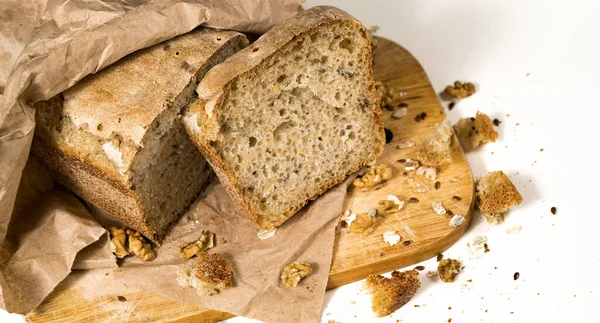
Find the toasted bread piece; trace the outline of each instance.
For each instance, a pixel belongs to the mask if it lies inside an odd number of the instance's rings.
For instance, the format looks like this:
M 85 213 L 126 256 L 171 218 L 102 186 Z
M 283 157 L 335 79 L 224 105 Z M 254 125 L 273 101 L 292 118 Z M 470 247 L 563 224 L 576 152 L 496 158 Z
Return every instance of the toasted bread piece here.
M 181 109 L 193 98 L 196 85 L 209 69 L 246 45 L 248 40 L 241 33 L 201 28 L 162 43 L 133 53 L 93 75 L 87 76 L 71 88 L 49 100 L 36 104 L 36 130 L 31 152 L 48 167 L 59 182 L 80 196 L 158 244 L 170 227 L 208 184 L 213 175 L 208 164 L 187 135 L 180 121 Z
M 470 151 L 488 142 L 495 142 L 498 137 L 498 134 L 494 127 L 492 120 L 485 114 L 478 111 L 475 118 L 461 118 L 453 127 L 455 132 L 465 151 Z
M 371 296 L 373 312 L 379 317 L 381 317 L 389 315 L 410 301 L 417 292 L 420 287 L 419 273 L 415 269 L 402 272 L 394 271 L 391 278 L 387 278 L 380 275 L 369 275 L 366 281 L 366 286 Z
M 204 296 L 214 295 L 225 289 L 232 287 L 233 272 L 231 262 L 219 254 L 215 253 L 199 252 L 197 258 L 192 258 L 187 264 L 183 266 L 178 273 L 178 283 L 183 287 L 187 287 L 191 286 L 197 290 L 199 295 Z
M 262 229 L 269 230 L 283 223 L 310 201 L 378 157 L 383 151 L 385 136 L 373 78 L 370 40 L 365 27 L 347 13 L 332 7 L 313 7 L 272 28 L 254 43 L 211 70 L 197 87 L 199 100 L 190 104 L 183 120 L 189 134 L 209 161 L 235 203 Z
M 477 181 L 476 187 L 477 201 L 478 208 L 482 213 L 489 223 L 495 224 L 503 222 L 505 215 L 511 207 L 518 205 L 524 200 L 516 188 L 507 176 L 501 171 L 496 171 L 490 173 Z

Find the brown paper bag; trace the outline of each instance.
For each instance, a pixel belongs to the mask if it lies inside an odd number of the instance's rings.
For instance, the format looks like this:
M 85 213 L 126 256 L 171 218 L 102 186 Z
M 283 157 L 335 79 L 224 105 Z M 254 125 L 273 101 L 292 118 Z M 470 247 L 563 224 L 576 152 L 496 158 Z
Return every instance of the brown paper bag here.
M 105 232 L 68 193 L 52 192 L 39 201 L 39 207 L 26 216 L 12 217 L 21 175 L 28 157 L 35 124 L 32 103 L 50 98 L 68 88 L 90 73 L 94 73 L 130 53 L 187 32 L 201 25 L 257 33 L 261 33 L 301 9 L 298 0 L 224 0 L 220 1 L 200 0 L 177 1 L 173 0 L 153 1 L 148 0 L 130 1 L 121 0 L 59 1 L 30 0 L 20 1 L 11 0 L 1 4 L 3 15 L 0 21 L 0 39 L 4 40 L 0 49 L 0 59 L 5 58 L 1 66 L 0 87 L 4 88 L 0 101 L 0 239 L 2 243 L 0 265 L 0 306 L 10 311 L 24 313 L 39 303 L 70 271 L 78 251 L 98 240 Z M 89 268 L 106 262 L 105 244 L 100 243 L 100 249 L 90 247 L 91 254 L 82 254 L 78 259 L 79 265 Z M 30 282 L 38 283 L 40 288 L 31 288 Z M 28 227 L 26 223 L 36 223 L 37 227 Z M 12 238 L 4 240 L 10 231 Z M 22 205 L 35 202 L 25 200 Z M 16 211 L 24 210 L 18 206 Z

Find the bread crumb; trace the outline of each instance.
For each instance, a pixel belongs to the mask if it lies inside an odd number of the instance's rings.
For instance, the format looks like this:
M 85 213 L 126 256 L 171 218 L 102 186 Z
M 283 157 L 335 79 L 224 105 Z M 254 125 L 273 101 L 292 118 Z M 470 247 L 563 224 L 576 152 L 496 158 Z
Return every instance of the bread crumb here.
M 517 233 L 521 231 L 522 227 L 521 225 L 516 225 L 506 230 L 506 233 L 509 234 L 513 234 Z
M 465 151 L 470 151 L 478 147 L 483 144 L 490 142 L 495 142 L 498 137 L 498 134 L 494 128 L 492 120 L 486 115 L 478 111 L 475 118 L 461 118 L 453 127 L 454 130 Z
M 180 286 L 185 287 L 192 287 L 196 289 L 199 295 L 204 296 L 214 295 L 225 289 L 232 287 L 233 272 L 231 263 L 220 254 L 201 252 L 198 257 L 190 260 L 179 270 L 177 280 Z
M 381 317 L 389 315 L 410 301 L 417 292 L 420 287 L 419 275 L 416 269 L 402 272 L 395 271 L 391 273 L 391 278 L 387 278 L 380 275 L 369 275 L 366 281 L 366 287 L 371 296 L 373 312 L 379 317 Z
M 434 131 L 428 135 L 424 141 L 419 147 L 418 155 L 424 165 L 435 166 L 443 165 L 452 161 L 452 153 L 455 147 L 455 140 L 453 140 L 454 134 L 448 118 L 445 118 L 444 120 L 436 125 Z
M 427 271 L 426 276 L 428 278 L 434 278 L 438 276 L 438 272 L 436 271 Z
M 454 282 L 456 277 L 461 271 L 461 264 L 458 260 L 448 258 L 441 260 L 438 266 L 438 271 L 440 279 L 444 282 Z
M 482 257 L 486 252 L 487 249 L 488 251 L 487 244 L 487 237 L 485 236 L 477 236 L 473 238 L 471 242 L 467 242 L 468 251 L 469 255 L 469 259 L 478 259 Z
M 463 83 L 459 81 L 455 81 L 453 86 L 450 86 L 450 85 L 445 88 L 444 92 L 453 97 L 456 98 L 460 99 L 468 97 L 477 92 L 476 91 L 475 85 L 470 82 Z
M 507 176 L 501 171 L 496 171 L 490 173 L 477 181 L 476 186 L 477 202 L 477 206 L 489 223 L 496 224 L 503 222 L 505 215 L 511 207 L 518 205 L 523 201 L 522 197 L 516 188 Z

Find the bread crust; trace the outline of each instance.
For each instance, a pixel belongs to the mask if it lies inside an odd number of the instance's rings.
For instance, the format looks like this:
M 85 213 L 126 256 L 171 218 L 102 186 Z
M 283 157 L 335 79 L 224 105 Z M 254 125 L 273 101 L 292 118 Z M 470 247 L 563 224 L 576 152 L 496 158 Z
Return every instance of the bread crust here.
M 210 137 L 218 132 L 217 115 L 226 95 L 231 89 L 231 85 L 234 80 L 251 74 L 264 63 L 266 59 L 281 52 L 283 48 L 291 43 L 298 37 L 304 35 L 317 28 L 344 23 L 352 24 L 359 29 L 367 40 L 367 45 L 371 47 L 368 33 L 363 25 L 347 13 L 337 8 L 329 6 L 318 6 L 305 11 L 274 27 L 254 43 L 229 58 L 209 71 L 198 86 L 197 91 L 199 99 L 191 104 L 188 109 L 188 114 L 199 113 L 200 117 L 204 118 L 211 133 L 203 133 L 201 137 L 186 125 L 186 130 L 211 165 L 237 207 L 249 216 L 251 220 L 264 230 L 270 230 L 282 224 L 310 201 L 315 199 L 329 189 L 342 181 L 349 175 L 357 171 L 380 156 L 383 152 L 385 137 L 381 110 L 378 106 L 372 68 L 372 64 L 366 64 L 373 109 L 373 114 L 380 137 L 380 147 L 375 147 L 375 152 L 372 159 L 366 160 L 358 166 L 351 169 L 345 174 L 324 182 L 318 191 L 309 198 L 298 204 L 285 213 L 275 222 L 265 221 L 253 207 L 249 199 L 243 195 L 243 190 L 234 173 L 219 156 L 215 148 L 210 145 Z M 372 63 L 372 51 L 369 47 L 367 61 Z
M 184 75 L 168 85 L 166 96 L 161 97 L 159 93 L 141 102 L 128 102 L 126 96 L 118 96 L 128 89 L 123 82 L 132 81 L 118 69 L 123 65 L 119 62 L 109 68 L 106 80 L 101 74 L 88 77 L 66 92 L 73 97 L 80 91 L 84 91 L 86 99 L 77 101 L 78 106 L 85 110 L 89 110 L 90 122 L 102 121 L 103 127 L 99 128 L 92 122 L 86 132 L 98 138 L 98 142 L 108 139 L 116 134 L 132 141 L 135 137 L 129 128 L 133 125 L 146 129 L 163 113 L 172 107 L 174 101 L 178 99 L 196 74 L 206 69 L 229 50 L 247 46 L 247 40 L 243 34 L 231 31 L 212 31 L 207 29 L 194 31 L 195 35 L 188 37 L 182 36 L 174 40 L 148 48 L 123 59 L 126 69 L 145 69 L 164 52 L 172 51 L 181 57 L 176 58 L 190 64 L 170 64 L 171 69 L 164 70 L 163 82 L 170 82 L 168 75 Z M 210 177 L 199 190 L 190 196 L 186 207 L 181 210 L 172 210 L 177 213 L 173 220 L 165 226 L 150 223 L 146 215 L 146 206 L 140 194 L 132 185 L 133 176 L 127 171 L 121 173 L 114 166 L 100 159 L 87 157 L 85 153 L 53 138 L 52 127 L 58 125 L 38 123 L 32 146 L 32 153 L 38 157 L 54 175 L 58 181 L 78 195 L 87 200 L 141 233 L 156 244 L 160 244 L 164 236 L 202 191 L 208 186 Z M 66 104 L 61 94 L 51 100 L 36 104 L 36 108 L 64 108 Z M 128 106 L 138 107 L 145 102 L 153 105 L 138 118 L 128 119 L 131 113 Z M 115 104 L 106 121 L 102 117 L 102 110 L 98 105 L 104 98 Z M 107 91 L 120 84 L 126 89 L 120 92 L 114 95 Z M 85 111 L 72 111 L 69 115 L 71 119 L 87 115 Z M 214 42 L 203 47 L 199 40 L 213 41 L 215 37 Z M 211 171 L 206 164 L 203 174 Z M 141 147 L 148 132 L 144 132 Z M 62 120 L 63 112 L 56 111 Z M 106 81 L 116 83 L 106 85 Z M 137 90 L 139 84 L 132 87 Z M 148 81 L 146 76 L 143 83 Z

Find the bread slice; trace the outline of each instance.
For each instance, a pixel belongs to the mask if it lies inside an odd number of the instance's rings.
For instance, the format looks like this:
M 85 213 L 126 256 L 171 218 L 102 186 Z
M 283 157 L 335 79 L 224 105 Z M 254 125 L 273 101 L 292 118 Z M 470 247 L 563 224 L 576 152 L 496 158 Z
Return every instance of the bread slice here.
M 196 289 L 199 295 L 206 296 L 217 294 L 222 290 L 232 287 L 233 272 L 231 262 L 219 254 L 214 253 L 200 252 L 197 257 L 192 259 L 178 271 L 178 275 L 177 280 L 179 285 L 183 287 L 192 287 Z
M 498 134 L 494 128 L 492 120 L 485 114 L 478 111 L 475 118 L 461 118 L 453 127 L 455 132 L 465 151 L 470 151 L 488 142 L 495 142 L 498 137 Z
M 247 45 L 245 36 L 237 32 L 199 29 L 189 33 L 132 54 L 94 75 L 88 76 L 69 89 L 50 100 L 36 104 L 36 131 L 32 151 L 54 174 L 57 180 L 77 194 L 123 222 L 158 244 L 169 228 L 208 183 L 212 173 L 208 164 L 189 139 L 180 121 L 181 110 L 195 95 L 194 90 L 199 81 L 210 68 Z
M 366 281 L 366 287 L 371 296 L 373 312 L 379 317 L 381 317 L 389 315 L 410 301 L 417 292 L 420 287 L 419 273 L 415 269 L 402 272 L 394 271 L 391 278 L 387 278 L 380 275 L 369 275 Z
M 503 222 L 505 215 L 511 207 L 518 205 L 524 200 L 516 188 L 507 176 L 501 171 L 496 171 L 490 173 L 477 181 L 476 186 L 477 206 L 489 223 L 496 224 Z
M 283 223 L 308 202 L 382 154 L 385 141 L 380 109 L 377 102 L 372 71 L 371 43 L 365 27 L 345 12 L 332 7 L 313 7 L 272 28 L 254 43 L 211 70 L 198 86 L 199 100 L 190 104 L 183 120 L 189 134 L 209 161 L 234 201 L 263 229 L 271 229 Z

